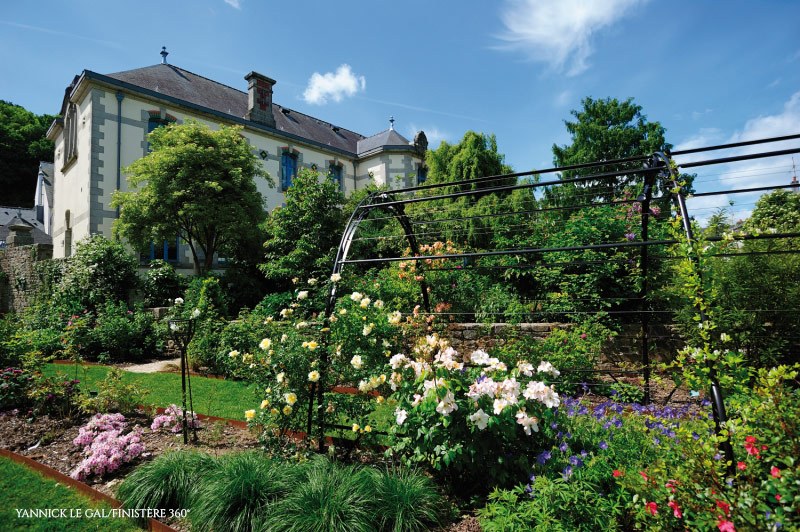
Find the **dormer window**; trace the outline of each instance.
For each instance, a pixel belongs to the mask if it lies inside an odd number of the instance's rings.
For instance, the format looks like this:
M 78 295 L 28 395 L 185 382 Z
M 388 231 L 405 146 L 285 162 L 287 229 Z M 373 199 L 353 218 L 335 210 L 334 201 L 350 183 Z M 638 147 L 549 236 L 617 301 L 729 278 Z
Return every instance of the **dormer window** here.
M 69 103 L 64 120 L 64 138 L 63 163 L 65 166 L 72 162 L 78 156 L 77 145 L 77 105 L 74 103 Z

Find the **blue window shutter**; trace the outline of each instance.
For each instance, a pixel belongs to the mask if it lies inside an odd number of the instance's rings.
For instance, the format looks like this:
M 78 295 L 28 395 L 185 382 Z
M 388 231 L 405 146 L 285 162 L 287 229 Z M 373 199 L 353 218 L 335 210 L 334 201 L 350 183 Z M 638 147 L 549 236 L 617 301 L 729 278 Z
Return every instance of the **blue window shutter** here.
M 297 159 L 295 155 L 287 152 L 284 152 L 282 156 L 282 164 L 281 187 L 285 192 L 292 184 L 292 178 L 296 176 L 297 168 Z

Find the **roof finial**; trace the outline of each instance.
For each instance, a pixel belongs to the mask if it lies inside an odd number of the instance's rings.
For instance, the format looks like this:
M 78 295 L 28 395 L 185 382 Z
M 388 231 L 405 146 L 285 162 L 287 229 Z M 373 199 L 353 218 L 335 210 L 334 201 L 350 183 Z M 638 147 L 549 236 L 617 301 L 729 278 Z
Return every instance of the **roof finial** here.
M 160 53 L 160 54 L 162 57 L 162 64 L 167 64 L 167 56 L 170 54 L 166 51 L 166 47 L 164 46 L 162 46 L 162 50 Z
M 394 130 L 394 124 L 395 120 L 393 116 L 390 116 L 390 121 L 389 119 L 390 125 L 390 130 Z

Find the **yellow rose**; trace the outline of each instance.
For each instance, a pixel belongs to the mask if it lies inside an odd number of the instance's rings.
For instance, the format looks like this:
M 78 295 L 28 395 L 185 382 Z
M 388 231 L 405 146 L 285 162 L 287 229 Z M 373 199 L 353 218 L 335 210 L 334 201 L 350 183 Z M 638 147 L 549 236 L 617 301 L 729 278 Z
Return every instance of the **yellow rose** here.
M 254 418 L 256 414 L 255 410 L 249 410 L 245 411 L 245 417 L 247 421 L 254 419 Z

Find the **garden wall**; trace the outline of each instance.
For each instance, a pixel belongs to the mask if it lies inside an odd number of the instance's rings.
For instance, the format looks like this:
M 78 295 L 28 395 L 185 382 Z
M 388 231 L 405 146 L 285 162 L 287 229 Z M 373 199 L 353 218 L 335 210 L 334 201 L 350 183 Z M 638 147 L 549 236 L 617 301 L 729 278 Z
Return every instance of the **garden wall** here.
M 11 246 L 0 252 L 0 313 L 15 312 L 21 311 L 32 303 L 39 288 L 40 280 L 34 268 L 35 263 L 52 259 L 53 246 L 46 244 L 35 244 L 23 246 Z
M 447 326 L 447 335 L 453 348 L 462 353 L 470 353 L 476 349 L 488 350 L 498 345 L 503 345 L 508 337 L 513 337 L 537 341 L 546 338 L 552 330 L 570 328 L 573 324 L 559 323 L 523 323 L 519 324 L 499 323 L 452 323 Z M 603 355 L 600 361 L 601 366 L 610 367 L 623 362 L 637 364 L 641 362 L 640 347 L 640 325 L 632 324 L 623 327 L 622 331 L 603 348 Z M 674 327 L 668 326 L 651 327 L 651 334 L 658 340 L 651 340 L 650 356 L 652 361 L 663 361 L 672 360 L 677 352 L 684 344 Z
M 486 350 L 490 349 L 497 345 L 502 345 L 510 335 L 522 338 L 529 338 L 535 340 L 544 339 L 553 329 L 569 327 L 569 324 L 549 323 L 525 323 L 519 324 L 497 323 L 488 324 L 484 323 L 452 323 L 447 326 L 447 335 L 453 348 L 462 353 L 470 353 L 478 348 Z

